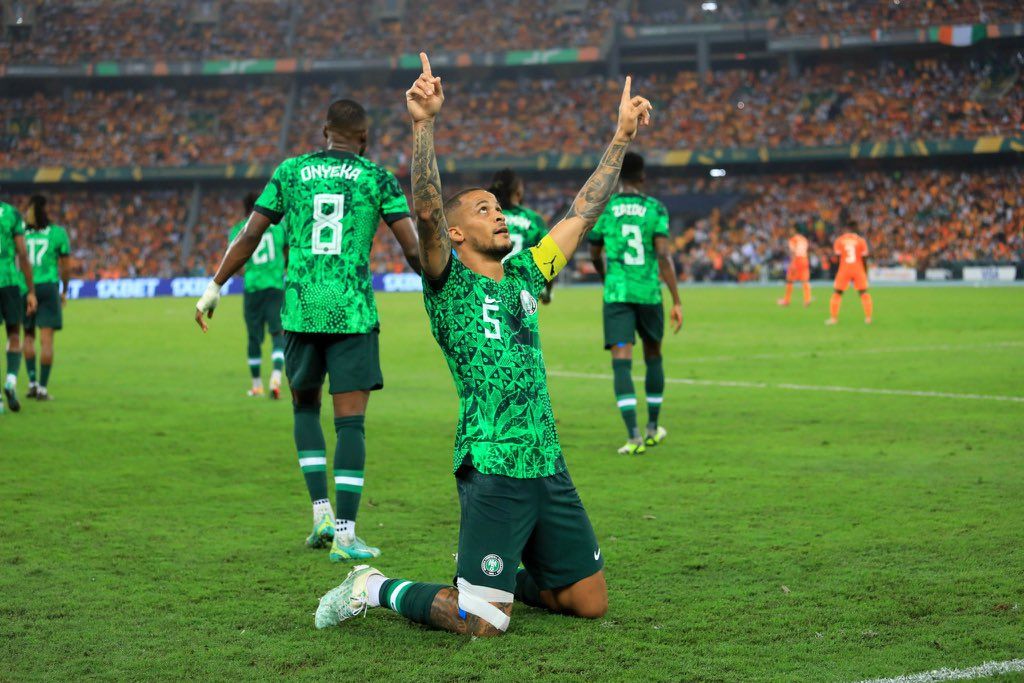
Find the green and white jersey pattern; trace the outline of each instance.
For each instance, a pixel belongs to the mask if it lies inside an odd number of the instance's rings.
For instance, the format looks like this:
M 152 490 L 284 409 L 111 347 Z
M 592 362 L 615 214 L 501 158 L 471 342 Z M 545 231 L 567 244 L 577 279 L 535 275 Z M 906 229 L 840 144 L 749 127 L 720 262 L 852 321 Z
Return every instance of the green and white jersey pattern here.
M 424 299 L 433 334 L 446 358 L 459 397 L 460 411 L 454 449 L 453 469 L 470 464 L 481 473 L 520 478 L 538 478 L 564 471 L 565 465 L 552 411 L 538 329 L 537 300 L 547 281 L 535 260 L 531 249 L 505 260 L 503 278 L 500 283 L 471 271 L 453 255 L 445 273 L 437 283 L 424 278 Z
M 656 304 L 662 302 L 657 259 L 654 247 L 654 236 L 669 236 L 667 208 L 655 198 L 645 195 L 633 193 L 621 193 L 613 195 L 590 235 L 589 239 L 592 243 L 604 245 L 607 258 L 607 268 L 604 290 L 604 301 L 611 303 Z
M 255 209 L 276 224 L 285 218 L 285 239 L 289 248 L 289 254 L 282 319 L 284 330 L 317 333 L 368 333 L 378 325 L 378 316 L 373 293 L 369 259 L 374 236 L 381 218 L 390 224 L 409 215 L 408 203 L 394 175 L 359 155 L 335 151 L 320 151 L 284 160 L 278 167 L 256 203 Z
M 523 206 L 502 207 L 502 209 L 513 245 L 513 250 L 508 258 L 530 247 L 536 246 L 547 233 L 548 229 L 545 221 L 539 214 Z
M 16 273 L 20 272 L 17 263 L 15 240 L 16 235 L 23 235 L 25 231 L 24 223 L 20 214 L 13 206 L 0 201 L 0 288 L 18 285 L 18 278 Z
M 52 283 L 59 282 L 59 259 L 70 254 L 69 238 L 66 231 L 63 227 L 52 224 L 43 229 L 39 230 L 32 229 L 27 231 L 25 239 L 28 254 L 33 270 L 33 277 L 35 284 Z
M 244 291 L 256 291 L 266 289 L 284 289 L 284 272 L 285 260 L 284 256 L 285 238 L 285 230 L 281 223 L 270 226 L 263 236 L 258 246 L 246 263 L 244 277 Z M 234 240 L 237 235 L 245 226 L 247 219 L 235 224 L 230 233 L 229 242 Z

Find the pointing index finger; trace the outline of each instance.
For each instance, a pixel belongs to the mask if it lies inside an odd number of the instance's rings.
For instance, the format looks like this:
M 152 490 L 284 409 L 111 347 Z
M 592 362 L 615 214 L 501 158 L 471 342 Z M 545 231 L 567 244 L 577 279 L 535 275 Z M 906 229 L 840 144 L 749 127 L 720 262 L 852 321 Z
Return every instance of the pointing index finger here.
M 631 77 L 626 75 L 625 83 L 622 95 L 622 102 L 629 102 L 631 99 Z
M 419 54 L 421 61 L 422 72 L 429 77 L 432 77 L 431 67 L 427 56 L 425 52 L 420 52 Z

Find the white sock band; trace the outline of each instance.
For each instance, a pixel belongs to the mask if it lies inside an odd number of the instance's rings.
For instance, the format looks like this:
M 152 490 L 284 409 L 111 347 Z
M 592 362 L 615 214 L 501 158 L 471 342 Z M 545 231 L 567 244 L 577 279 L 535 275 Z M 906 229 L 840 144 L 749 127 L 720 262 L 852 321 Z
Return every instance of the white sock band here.
M 475 586 L 460 577 L 457 581 L 456 585 L 459 592 L 458 605 L 460 609 L 484 620 L 502 632 L 506 631 L 511 618 L 491 603 L 493 602 L 504 603 L 512 603 L 514 598 L 512 593 L 487 587 Z

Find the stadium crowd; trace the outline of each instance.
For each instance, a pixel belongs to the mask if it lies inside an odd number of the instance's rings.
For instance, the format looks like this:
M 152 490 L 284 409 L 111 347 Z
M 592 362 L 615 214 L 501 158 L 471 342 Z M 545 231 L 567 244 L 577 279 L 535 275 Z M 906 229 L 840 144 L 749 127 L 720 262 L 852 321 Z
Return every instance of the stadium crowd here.
M 651 128 L 644 141 L 646 149 L 823 145 L 843 145 L 868 140 L 902 141 L 1024 134 L 1024 89 L 1017 70 L 1003 68 L 995 78 L 991 62 L 926 60 L 886 67 L 853 68 L 834 64 L 815 66 L 794 77 L 781 70 L 716 70 L 703 80 L 693 72 L 637 76 L 635 88 L 653 100 L 661 123 Z M 48 165 L 87 167 L 135 165 L 164 166 L 250 162 L 273 163 L 281 158 L 278 145 L 286 112 L 287 86 L 274 82 L 243 88 L 196 88 L 185 92 L 161 86 L 142 90 L 69 90 L 61 95 L 38 94 L 5 98 L 0 124 L 0 168 Z M 446 82 L 446 95 L 460 106 L 450 108 L 436 131 L 439 154 L 463 158 L 535 154 L 555 149 L 564 154 L 595 152 L 592 141 L 603 136 L 612 123 L 605 109 L 592 106 L 595 97 L 614 102 L 621 84 L 597 75 L 564 80 L 540 79 Z M 364 102 L 375 121 L 369 155 L 403 169 L 409 152 L 408 123 L 401 96 L 393 87 L 311 84 L 301 89 L 288 137 L 288 151 L 298 153 L 320 146 L 324 105 L 334 97 L 347 96 Z
M 829 33 L 856 34 L 872 29 L 889 29 L 975 23 L 996 24 L 1021 21 L 1024 17 L 1024 5 L 1017 0 L 981 0 L 977 1 L 951 0 L 895 0 L 866 2 L 862 0 L 809 0 L 790 3 L 779 22 L 778 31 L 783 34 L 825 34 Z
M 838 232 L 853 230 L 865 237 L 871 246 L 871 264 L 904 266 L 920 270 L 954 262 L 1024 262 L 1024 200 L 1018 191 L 1024 181 L 1024 169 L 1012 167 L 958 172 L 948 170 L 736 177 L 692 183 L 686 192 L 739 193 L 743 198 L 732 207 L 713 211 L 675 235 L 675 246 L 678 264 L 692 280 L 750 280 L 779 276 L 787 259 L 785 243 L 795 228 L 804 231 L 811 243 L 812 270 L 818 275 L 828 275 L 832 241 Z M 679 183 L 667 178 L 658 183 L 658 191 L 680 190 Z
M 280 0 L 224 0 L 123 2 L 119 0 L 40 1 L 31 26 L 12 27 L 0 35 L 0 63 L 34 63 L 65 64 L 114 60 L 177 60 L 286 57 L 315 58 L 389 57 L 410 50 L 405 37 L 414 31 L 423 44 L 442 45 L 452 51 L 525 50 L 603 45 L 615 24 L 688 24 L 710 22 L 733 22 L 770 15 L 778 18 L 776 31 L 783 34 L 847 32 L 962 23 L 998 23 L 1024 20 L 1024 6 L 1015 0 L 940 0 L 910 1 L 814 0 L 806 2 L 779 0 L 720 0 L 710 12 L 708 3 L 659 0 L 590 0 L 568 13 L 543 0 L 523 0 L 513 3 L 496 0 L 436 0 L 430 3 L 409 3 L 399 19 L 374 16 L 372 3 L 340 3 L 329 0 L 305 0 L 299 4 Z M 502 16 L 501 30 L 481 35 L 493 16 Z M 17 0 L 4 3 L 17 8 Z
M 795 228 L 803 229 L 812 243 L 811 263 L 816 276 L 827 276 L 831 241 L 836 232 L 852 227 L 870 241 L 872 264 L 906 266 L 920 270 L 953 262 L 1024 262 L 1024 171 L 1019 166 L 994 169 L 963 171 L 947 170 L 746 176 L 730 175 L 721 179 L 664 177 L 653 182 L 649 192 L 660 197 L 701 194 L 724 198 L 708 216 L 678 216 L 673 222 L 673 238 L 678 268 L 687 280 L 751 280 L 780 276 L 787 258 L 785 241 Z M 52 195 L 50 202 L 52 220 L 66 227 L 71 237 L 74 276 L 85 278 L 151 276 L 202 275 L 210 273 L 223 253 L 231 226 L 243 217 L 241 198 L 249 189 L 233 188 L 204 191 L 190 246 L 186 249 L 189 190 L 137 192 L 65 192 Z M 554 182 L 527 180 L 525 203 L 551 222 L 561 217 L 578 188 L 580 180 Z M 370 263 L 373 273 L 403 272 L 408 268 L 393 235 L 381 224 Z M 582 250 L 574 262 L 576 275 L 592 273 Z M 28 197 L 17 196 L 2 199 L 23 207 Z
M 577 12 L 561 12 L 544 0 L 523 0 L 513 3 L 490 0 L 435 0 L 430 3 L 409 3 L 399 21 L 375 17 L 371 3 L 306 0 L 296 4 L 281 0 L 227 0 L 216 13 L 214 3 L 153 0 L 144 3 L 104 0 L 85 2 L 41 1 L 31 26 L 11 29 L 0 35 L 0 63 L 74 64 L 109 60 L 152 60 L 179 61 L 203 59 L 308 57 L 314 58 L 393 57 L 397 52 L 412 51 L 406 37 L 414 30 L 422 44 L 444 45 L 447 50 L 521 50 L 598 46 L 608 38 L 615 18 L 623 16 L 614 0 L 590 0 Z M 480 26 L 492 25 L 491 17 L 504 15 L 503 29 L 481 38 Z

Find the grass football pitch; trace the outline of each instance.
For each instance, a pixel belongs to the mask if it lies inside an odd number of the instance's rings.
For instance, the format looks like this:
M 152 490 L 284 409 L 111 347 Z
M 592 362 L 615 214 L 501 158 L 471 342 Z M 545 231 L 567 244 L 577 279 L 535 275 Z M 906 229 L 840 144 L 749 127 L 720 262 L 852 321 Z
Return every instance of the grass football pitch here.
M 327 631 L 313 630 L 313 614 L 319 596 L 341 580 L 345 570 L 302 546 L 311 524 L 308 500 L 293 450 L 290 403 L 249 398 L 240 297 L 224 298 L 205 337 L 192 321 L 193 300 L 73 301 L 67 309 L 50 390 L 57 400 L 0 416 L 0 680 L 274 679 L 285 676 L 319 680 L 560 680 L 849 681 L 1024 658 L 1024 288 L 875 288 L 876 324 L 865 327 L 856 295 L 846 296 L 839 326 L 826 329 L 828 289 L 819 286 L 811 309 L 775 307 L 776 289 L 685 289 L 686 326 L 666 341 L 665 444 L 636 459 L 615 454 L 625 435 L 613 399 L 608 356 L 601 346 L 600 292 L 594 288 L 561 290 L 540 316 L 551 391 L 567 461 L 600 540 L 610 593 L 610 613 L 598 621 L 573 620 L 517 605 L 506 637 L 477 641 L 423 628 L 381 609 Z M 377 565 L 388 576 L 445 583 L 453 574 L 459 510 L 450 466 L 457 402 L 447 369 L 428 329 L 419 295 L 380 295 L 385 388 L 371 399 L 367 422 L 368 460 L 359 534 L 385 551 Z M 335 442 L 326 405 L 323 416 L 329 454 Z

